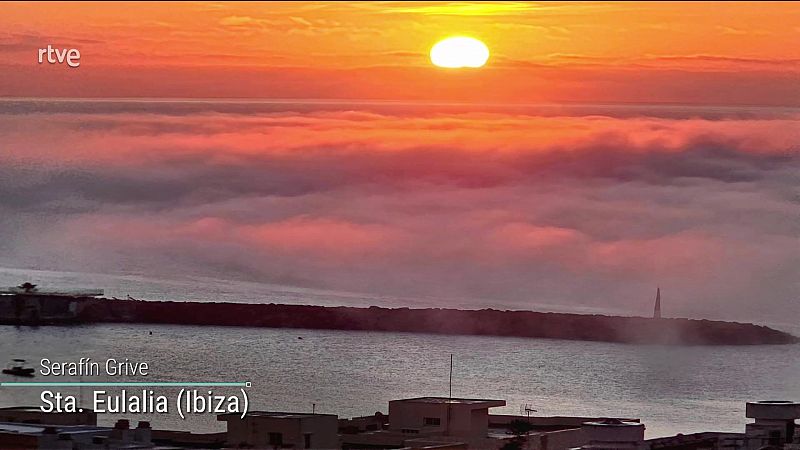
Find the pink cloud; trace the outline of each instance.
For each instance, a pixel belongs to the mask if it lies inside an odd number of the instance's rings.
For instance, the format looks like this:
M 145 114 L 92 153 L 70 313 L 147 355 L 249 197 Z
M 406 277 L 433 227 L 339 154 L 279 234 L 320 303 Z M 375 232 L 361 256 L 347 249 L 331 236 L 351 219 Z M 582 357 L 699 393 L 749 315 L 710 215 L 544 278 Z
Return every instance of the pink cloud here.
M 403 240 L 402 233 L 391 227 L 374 224 L 361 224 L 333 218 L 300 216 L 274 222 L 255 224 L 241 224 L 217 218 L 204 218 L 184 225 L 178 228 L 177 233 L 182 234 L 187 233 L 196 239 L 235 242 L 267 255 L 275 253 L 306 257 L 331 259 L 341 261 L 341 259 L 366 258 L 384 255 L 401 244 Z
M 254 115 L 212 114 L 178 116 L 123 113 L 105 117 L 89 114 L 53 114 L 4 117 L 0 124 L 3 135 L 0 140 L 6 151 L 0 158 L 6 161 L 25 160 L 47 165 L 107 165 L 132 166 L 201 158 L 209 164 L 240 164 L 250 158 L 270 158 L 291 163 L 311 159 L 366 156 L 375 160 L 397 158 L 408 152 L 429 152 L 439 150 L 472 158 L 500 159 L 549 153 L 580 153 L 604 146 L 631 153 L 681 152 L 700 145 L 717 145 L 747 153 L 797 153 L 800 134 L 797 117 L 713 120 L 698 118 L 673 119 L 648 117 L 621 118 L 604 116 L 584 116 L 580 117 L 466 113 L 445 115 L 402 116 L 345 111 L 304 114 L 283 113 Z M 406 166 L 402 170 L 436 175 L 436 170 L 456 170 L 461 163 L 456 159 L 434 167 L 424 165 Z
M 798 252 L 795 195 L 800 119 L 792 111 L 617 110 L 601 116 L 595 112 L 426 112 L 392 108 L 283 106 L 264 111 L 252 106 L 119 104 L 89 106 L 112 111 L 90 113 L 71 103 L 75 111 L 10 113 L 0 116 L 0 204 L 1 262 L 83 270 L 205 274 L 225 278 L 243 277 L 299 285 L 407 296 L 439 296 L 483 304 L 519 304 L 541 299 L 551 303 L 638 309 L 637 297 L 658 283 L 669 290 L 674 310 L 707 315 L 726 304 L 742 314 L 753 312 L 753 296 L 775 306 L 789 306 Z

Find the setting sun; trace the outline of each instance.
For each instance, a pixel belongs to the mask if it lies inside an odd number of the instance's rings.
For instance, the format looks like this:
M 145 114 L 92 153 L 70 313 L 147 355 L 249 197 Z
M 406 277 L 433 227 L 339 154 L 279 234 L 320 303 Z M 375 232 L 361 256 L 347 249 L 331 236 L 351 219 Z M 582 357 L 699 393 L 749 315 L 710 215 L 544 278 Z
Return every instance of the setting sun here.
M 468 37 L 451 37 L 438 42 L 431 48 L 430 57 L 433 64 L 439 67 L 448 68 L 476 68 L 481 67 L 485 64 L 489 57 L 489 50 L 484 43 L 476 39 Z

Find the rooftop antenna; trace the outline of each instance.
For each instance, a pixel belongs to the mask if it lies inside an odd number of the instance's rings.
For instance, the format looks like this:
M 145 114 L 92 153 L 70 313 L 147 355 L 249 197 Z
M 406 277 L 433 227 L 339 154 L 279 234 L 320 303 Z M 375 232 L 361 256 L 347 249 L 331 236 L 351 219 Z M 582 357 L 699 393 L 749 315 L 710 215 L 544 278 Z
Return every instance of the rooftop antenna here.
M 452 382 L 453 362 L 453 354 L 450 354 L 450 363 L 449 384 L 449 399 L 452 400 Z
M 532 404 L 525 403 L 525 404 L 520 405 L 520 414 L 523 414 L 527 416 L 528 421 L 530 421 L 531 413 L 536 412 L 538 411 L 534 409 L 533 410 Z
M 445 435 L 449 435 L 450 431 L 451 412 L 453 395 L 452 397 L 452 385 L 453 363 L 453 354 L 450 354 L 450 360 L 449 383 L 449 394 L 447 406 L 447 418 L 446 431 Z
M 660 291 L 660 287 L 657 287 L 657 292 L 655 302 L 653 318 L 656 319 L 660 319 L 661 317 L 661 302 Z

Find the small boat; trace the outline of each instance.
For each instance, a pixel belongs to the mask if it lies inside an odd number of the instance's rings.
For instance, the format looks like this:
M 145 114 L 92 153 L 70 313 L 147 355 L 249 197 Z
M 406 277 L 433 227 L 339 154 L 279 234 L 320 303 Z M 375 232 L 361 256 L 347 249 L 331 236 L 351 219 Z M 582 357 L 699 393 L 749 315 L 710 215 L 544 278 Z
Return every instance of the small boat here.
M 7 368 L 3 369 L 1 373 L 21 377 L 33 377 L 35 370 L 29 367 L 25 367 L 25 359 L 13 359 Z

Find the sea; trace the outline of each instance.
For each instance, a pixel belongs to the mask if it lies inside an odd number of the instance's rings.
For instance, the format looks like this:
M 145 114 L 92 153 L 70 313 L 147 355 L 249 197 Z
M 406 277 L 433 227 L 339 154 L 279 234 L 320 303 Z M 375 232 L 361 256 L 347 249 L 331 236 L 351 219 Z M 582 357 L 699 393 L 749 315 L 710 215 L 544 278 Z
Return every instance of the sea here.
M 705 431 L 744 431 L 746 402 L 756 400 L 800 400 L 800 345 L 726 346 L 664 346 L 482 336 L 452 336 L 427 334 L 136 324 L 98 324 L 77 326 L 29 327 L 0 326 L 0 358 L 25 358 L 37 369 L 42 358 L 65 362 L 81 359 L 147 362 L 151 369 L 146 381 L 173 382 L 251 382 L 247 392 L 250 410 L 332 413 L 344 418 L 388 412 L 389 400 L 422 396 L 452 396 L 506 400 L 506 406 L 491 410 L 499 414 L 519 414 L 527 408 L 536 410 L 533 414 L 636 418 L 645 424 L 647 438 Z M 18 285 L 21 274 L 34 282 L 59 286 L 63 289 L 114 286 L 106 295 L 147 299 L 234 301 L 363 306 L 379 303 L 384 306 L 431 306 L 420 300 L 389 298 L 220 280 L 164 280 L 144 277 L 1 269 L 0 285 Z M 225 430 L 214 414 L 179 415 L 171 414 L 101 414 L 98 422 L 109 426 L 119 418 L 150 421 L 154 428 L 210 432 Z M 42 388 L 4 387 L 0 387 L 0 406 L 40 406 Z M 93 389 L 119 393 L 119 388 L 73 388 L 56 388 L 59 392 L 75 396 L 82 405 L 90 405 Z M 59 377 L 57 381 L 139 381 L 143 378 L 101 377 Z M 149 388 L 174 400 L 179 388 Z M 240 388 L 214 388 L 215 395 L 234 395 Z M 10 376 L 0 374 L 0 381 L 13 381 Z M 453 359 L 452 385 L 450 381 L 450 355 Z M 781 329 L 800 334 L 784 325 Z

